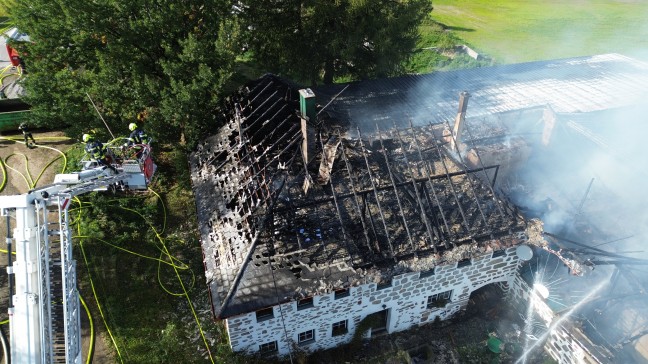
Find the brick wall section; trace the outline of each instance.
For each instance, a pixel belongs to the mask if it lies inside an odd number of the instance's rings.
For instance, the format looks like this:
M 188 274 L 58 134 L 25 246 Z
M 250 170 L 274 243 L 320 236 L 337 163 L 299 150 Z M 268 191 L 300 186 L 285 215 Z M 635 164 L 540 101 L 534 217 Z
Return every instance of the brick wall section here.
M 273 318 L 258 322 L 254 312 L 226 319 L 231 348 L 235 351 L 258 352 L 260 344 L 277 341 L 279 354 L 287 354 L 292 344 L 299 345 L 302 350 L 311 351 L 333 347 L 351 341 L 357 325 L 367 315 L 387 309 L 387 332 L 395 332 L 434 321 L 437 316 L 442 320 L 447 319 L 465 307 L 472 292 L 488 284 L 502 282 L 510 284 L 515 276 L 519 261 L 514 247 L 506 250 L 504 255 L 492 257 L 492 253 L 473 258 L 470 264 L 459 268 L 456 263 L 437 266 L 433 275 L 421 279 L 419 271 L 398 275 L 393 278 L 391 287 L 378 290 L 375 283 L 365 284 L 350 288 L 349 296 L 336 299 L 333 292 L 328 294 L 315 296 L 313 307 L 298 310 L 294 301 L 272 307 L 275 313 Z M 428 296 L 444 292 L 452 289 L 451 300 L 443 307 L 427 309 Z M 337 336 L 332 336 L 332 324 L 343 320 L 348 320 L 348 333 Z M 315 340 L 303 345 L 298 344 L 298 334 L 309 330 L 315 330 Z

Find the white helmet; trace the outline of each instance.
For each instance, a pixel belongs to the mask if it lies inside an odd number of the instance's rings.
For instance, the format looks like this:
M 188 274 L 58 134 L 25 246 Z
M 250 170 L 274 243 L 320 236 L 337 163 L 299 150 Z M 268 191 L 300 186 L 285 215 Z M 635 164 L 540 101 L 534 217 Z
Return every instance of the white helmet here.
M 128 127 L 130 131 L 134 131 L 137 127 L 137 124 L 133 123 L 130 123 Z

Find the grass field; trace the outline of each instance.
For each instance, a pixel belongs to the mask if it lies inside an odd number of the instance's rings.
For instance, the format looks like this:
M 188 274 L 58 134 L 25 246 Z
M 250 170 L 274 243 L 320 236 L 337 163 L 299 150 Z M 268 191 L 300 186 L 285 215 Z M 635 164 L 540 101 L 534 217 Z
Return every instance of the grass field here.
M 432 18 L 446 26 L 475 49 L 490 56 L 498 63 L 513 63 L 537 60 L 563 58 L 613 52 L 648 60 L 648 1 L 634 0 L 619 1 L 575 0 L 568 1 L 558 0 L 434 0 Z

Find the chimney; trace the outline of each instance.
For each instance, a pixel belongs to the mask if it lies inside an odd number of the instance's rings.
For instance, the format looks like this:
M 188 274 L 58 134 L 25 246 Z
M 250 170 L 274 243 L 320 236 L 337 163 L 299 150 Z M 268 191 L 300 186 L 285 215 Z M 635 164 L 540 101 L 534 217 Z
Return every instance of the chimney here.
M 307 125 L 309 121 L 315 122 L 316 117 L 317 115 L 315 105 L 315 93 L 309 88 L 299 90 L 300 100 L 300 112 L 302 139 L 302 154 L 304 165 L 308 165 L 308 152 L 309 146 L 308 133 L 308 129 Z
M 309 88 L 299 90 L 300 98 L 300 110 L 302 117 L 308 121 L 315 122 L 316 115 L 315 104 L 315 93 Z
M 459 152 L 458 148 L 461 143 L 461 139 L 464 127 L 465 115 L 467 108 L 470 95 L 467 91 L 460 92 L 459 106 L 457 115 L 455 119 L 453 128 L 452 133 L 452 140 L 450 141 L 451 147 L 453 151 Z

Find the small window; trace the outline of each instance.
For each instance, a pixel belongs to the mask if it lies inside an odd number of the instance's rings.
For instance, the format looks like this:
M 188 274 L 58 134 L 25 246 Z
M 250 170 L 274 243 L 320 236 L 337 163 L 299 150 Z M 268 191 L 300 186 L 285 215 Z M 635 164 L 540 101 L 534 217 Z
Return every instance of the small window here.
M 298 343 L 300 344 L 304 344 L 312 342 L 316 341 L 315 340 L 315 333 L 314 328 L 313 330 L 309 330 L 298 334 Z
M 457 265 L 457 269 L 458 268 L 469 266 L 473 263 L 472 262 L 470 258 L 465 258 L 467 259 L 460 260 Z
M 348 289 L 338 289 L 340 290 L 336 290 L 334 296 L 335 299 L 338 299 L 350 296 L 350 290 Z
M 312 307 L 314 306 L 313 301 L 313 297 L 309 297 L 298 301 L 297 304 L 297 310 L 301 310 Z
M 443 292 L 429 296 L 428 295 L 427 304 L 427 309 L 438 308 L 445 307 L 447 303 L 451 302 L 452 290 L 451 290 Z
M 432 268 L 432 269 L 425 271 L 420 272 L 419 279 L 420 279 L 435 275 L 435 268 Z
M 332 324 L 332 336 L 339 336 L 348 333 L 348 320 L 344 320 L 342 321 L 336 322 Z
M 388 288 L 392 286 L 392 281 L 391 279 L 388 281 L 377 284 L 376 290 L 380 290 Z
M 274 315 L 273 306 L 268 308 L 257 311 L 256 312 L 256 318 L 257 322 L 259 322 L 271 319 L 275 316 Z
M 502 249 L 500 250 L 494 251 L 492 255 L 492 258 L 503 256 L 506 256 L 506 249 Z
M 273 353 L 278 351 L 278 348 L 277 341 L 273 341 L 271 342 L 270 342 L 259 345 L 259 353 L 265 353 L 263 354 L 269 353 Z

